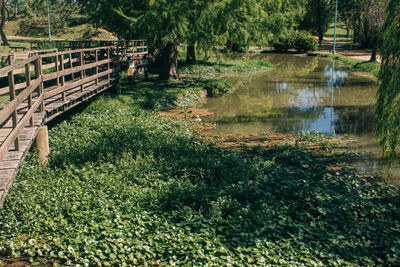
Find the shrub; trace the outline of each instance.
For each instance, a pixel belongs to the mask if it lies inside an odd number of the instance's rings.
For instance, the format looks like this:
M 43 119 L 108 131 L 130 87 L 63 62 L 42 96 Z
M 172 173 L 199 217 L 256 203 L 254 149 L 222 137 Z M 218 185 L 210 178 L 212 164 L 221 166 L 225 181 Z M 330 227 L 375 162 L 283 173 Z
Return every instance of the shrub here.
M 295 32 L 279 37 L 277 41 L 273 44 L 274 49 L 278 51 L 287 51 L 293 49 L 297 51 L 302 52 L 314 51 L 318 49 L 318 43 L 317 39 L 312 36 L 309 32 L 305 31 L 301 31 L 295 33 Z
M 207 92 L 207 96 L 215 96 L 219 94 L 221 94 L 228 93 L 232 88 L 233 87 L 231 83 L 228 81 L 224 79 L 220 79 L 216 80 L 213 80 L 205 84 L 204 88 L 205 88 Z
M 312 36 L 310 32 L 305 31 L 301 31 L 297 33 L 296 32 L 296 36 L 294 44 L 294 49 L 297 49 L 295 50 L 305 52 L 312 51 L 316 51 L 318 48 L 318 40 Z
M 278 50 L 279 51 L 287 51 L 294 48 L 295 38 L 294 39 L 294 34 L 287 34 L 289 35 L 280 36 L 277 41 L 273 44 L 274 49 Z

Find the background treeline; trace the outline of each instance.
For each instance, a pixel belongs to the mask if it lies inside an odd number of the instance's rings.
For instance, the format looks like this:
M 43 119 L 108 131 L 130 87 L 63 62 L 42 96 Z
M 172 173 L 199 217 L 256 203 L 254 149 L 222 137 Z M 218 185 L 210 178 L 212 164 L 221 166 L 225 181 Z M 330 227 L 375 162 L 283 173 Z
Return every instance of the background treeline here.
M 86 27 L 88 32 L 82 36 L 92 37 L 91 32 L 101 27 L 121 38 L 132 39 L 144 38 L 148 40 L 151 51 L 164 67 L 161 78 L 173 78 L 178 76 L 176 70 L 178 45 L 185 44 L 187 49 L 187 62 L 196 62 L 196 49 L 205 50 L 218 46 L 231 51 L 245 51 L 252 45 L 263 46 L 276 44 L 280 45 L 283 39 L 287 41 L 281 50 L 294 49 L 302 51 L 315 49 L 315 44 L 308 38 L 307 33 L 298 35 L 299 31 L 309 31 L 322 43 L 325 34 L 334 19 L 335 1 L 330 0 L 172 0 L 49 0 L 52 29 L 53 33 L 63 32 L 72 25 L 88 23 Z M 389 0 L 338 0 L 339 19 L 345 26 L 349 35 L 353 36 L 354 43 L 363 47 L 372 49 L 375 55 L 380 42 L 378 32 L 386 17 L 385 10 Z M 4 30 L 6 23 L 15 20 L 20 20 L 17 34 L 25 36 L 47 36 L 47 0 L 0 0 L 1 10 L 0 27 L 3 45 L 8 43 Z M 300 42 L 306 46 L 297 49 Z M 300 38 L 305 40 L 295 41 Z

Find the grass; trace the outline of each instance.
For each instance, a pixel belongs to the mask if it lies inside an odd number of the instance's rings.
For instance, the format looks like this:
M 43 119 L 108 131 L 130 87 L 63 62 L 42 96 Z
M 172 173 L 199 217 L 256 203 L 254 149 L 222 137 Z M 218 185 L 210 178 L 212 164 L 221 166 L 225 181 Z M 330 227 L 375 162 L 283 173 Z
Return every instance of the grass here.
M 61 31 L 52 33 L 52 39 L 71 40 L 104 40 L 117 39 L 111 33 L 105 30 L 100 28 L 98 29 L 94 28 L 91 24 L 85 23 L 80 20 L 72 20 L 66 24 L 65 29 Z M 44 40 L 48 40 L 48 30 L 47 25 L 43 28 L 39 28 L 34 31 L 29 31 L 25 32 L 21 30 L 21 24 L 23 20 L 21 18 L 16 20 L 10 21 L 6 24 L 5 28 L 5 32 L 11 47 L 25 47 L 28 51 L 30 48 L 30 41 Z M 10 49 L 7 47 L 2 46 L 0 50 L 2 52 L 8 52 Z
M 178 63 L 180 74 L 187 74 L 205 76 L 216 76 L 216 75 L 250 71 L 263 71 L 271 69 L 272 65 L 268 61 L 267 59 L 250 59 L 248 55 L 236 55 L 236 57 L 226 57 L 225 55 L 217 54 L 215 56 L 211 57 L 201 60 L 197 60 L 196 64 L 186 64 L 183 60 Z
M 352 34 L 351 30 L 349 36 L 347 36 L 347 32 L 344 23 L 340 22 L 337 23 L 336 35 L 336 39 L 339 41 L 350 41 L 352 40 L 352 36 L 350 35 Z M 324 36 L 330 38 L 334 38 L 334 23 L 331 23 L 327 31 Z
M 159 115 L 154 109 L 176 107 L 194 99 L 210 83 L 209 79 L 195 77 L 182 77 L 181 81 L 167 82 L 154 80 L 130 84 L 122 77 L 122 94 L 117 96 L 105 95 L 94 101 L 82 112 L 54 125 L 49 132 L 51 152 L 48 164 L 38 164 L 35 152 L 29 154 L 0 212 L 0 263 L 42 263 L 46 264 L 123 266 L 140 265 L 222 266 L 273 265 L 341 265 L 386 266 L 399 264 L 400 237 L 399 190 L 385 185 L 374 179 L 360 179 L 355 170 L 346 166 L 353 154 L 337 149 L 331 138 L 314 133 L 302 134 L 296 144 L 280 143 L 270 147 L 245 147 L 241 150 L 224 149 L 208 141 L 191 129 L 187 122 Z M 314 148 L 323 144 L 323 151 Z
M 223 90 L 226 87 L 232 88 L 233 85 L 229 82 L 223 79 L 208 78 L 190 77 L 181 77 L 181 79 L 174 81 L 158 81 L 155 75 L 150 76 L 150 81 L 142 81 L 135 84 L 135 90 L 126 90 L 122 93 L 130 97 L 121 101 L 125 101 L 134 99 L 134 105 L 136 105 L 143 109 L 150 110 L 163 110 L 182 107 L 192 102 L 197 101 L 205 95 L 203 92 L 206 92 L 215 88 Z M 122 76 L 122 83 L 127 85 L 127 78 L 124 73 Z M 222 82 L 222 86 L 218 85 Z
M 76 23 L 72 20 L 66 23 L 66 28 L 62 31 L 51 34 L 53 38 L 78 40 L 81 39 L 91 39 L 98 40 L 112 39 L 116 38 L 112 36 L 112 34 L 102 29 L 96 29 L 91 25 L 87 23 L 82 22 Z M 18 19 L 13 21 L 8 22 L 5 27 L 5 32 L 7 36 L 12 36 L 33 37 L 37 38 L 39 37 L 44 38 L 48 38 L 48 29 L 46 24 L 46 27 L 39 31 L 23 32 L 20 25 L 23 19 Z
M 334 55 L 326 53 L 318 53 L 319 56 L 324 57 L 328 57 L 333 59 L 338 60 L 345 64 L 347 67 L 353 71 L 357 71 L 364 72 L 368 73 L 377 78 L 379 77 L 379 74 L 381 63 L 377 62 L 373 62 L 357 59 L 355 59 L 341 55 L 335 54 L 337 55 Z

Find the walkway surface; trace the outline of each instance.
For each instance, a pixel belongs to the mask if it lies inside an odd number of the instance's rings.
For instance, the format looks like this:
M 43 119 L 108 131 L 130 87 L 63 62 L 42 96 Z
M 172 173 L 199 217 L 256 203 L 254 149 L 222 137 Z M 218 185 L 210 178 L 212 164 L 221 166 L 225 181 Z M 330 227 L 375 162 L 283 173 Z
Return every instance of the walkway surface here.
M 368 61 L 370 60 L 371 56 L 371 52 L 368 52 L 364 50 L 356 49 L 348 49 L 348 48 L 351 43 L 350 41 L 338 40 L 340 41 L 336 41 L 336 45 L 335 50 L 337 55 L 338 54 L 352 58 Z M 324 42 L 319 47 L 319 51 L 321 52 L 332 53 L 333 47 L 333 39 L 328 38 L 324 38 Z M 382 62 L 378 54 L 377 60 L 378 62 Z

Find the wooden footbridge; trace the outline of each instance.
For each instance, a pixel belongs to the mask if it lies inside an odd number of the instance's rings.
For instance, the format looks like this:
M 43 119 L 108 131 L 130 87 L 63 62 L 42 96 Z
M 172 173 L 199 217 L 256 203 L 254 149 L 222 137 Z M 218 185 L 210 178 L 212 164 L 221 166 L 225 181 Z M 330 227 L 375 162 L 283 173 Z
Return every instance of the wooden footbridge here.
M 10 65 L 0 69 L 0 92 L 0 131 L 0 208 L 19 170 L 20 165 L 35 139 L 40 127 L 57 116 L 77 105 L 106 90 L 117 85 L 119 78 L 119 72 L 121 65 L 125 65 L 130 60 L 145 60 L 148 52 L 144 41 L 125 41 L 113 43 L 109 46 L 63 51 L 52 50 L 30 53 L 25 58 L 19 54 L 11 54 L 7 55 Z

